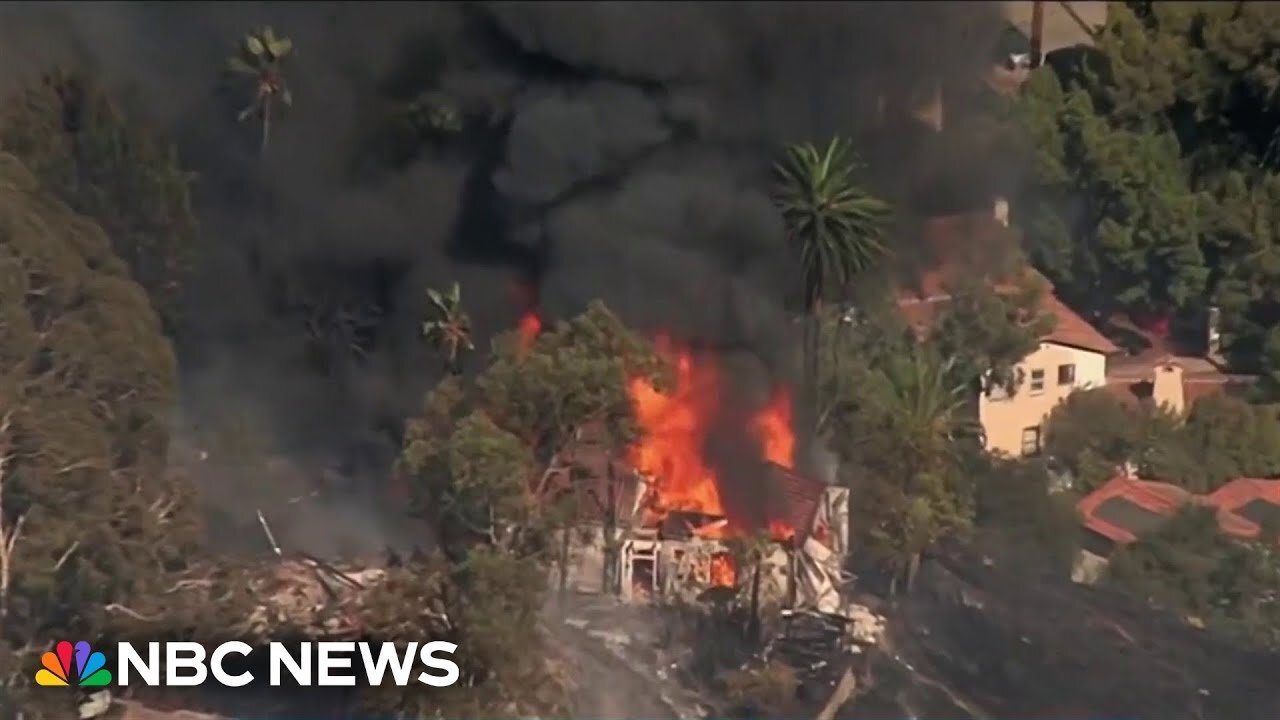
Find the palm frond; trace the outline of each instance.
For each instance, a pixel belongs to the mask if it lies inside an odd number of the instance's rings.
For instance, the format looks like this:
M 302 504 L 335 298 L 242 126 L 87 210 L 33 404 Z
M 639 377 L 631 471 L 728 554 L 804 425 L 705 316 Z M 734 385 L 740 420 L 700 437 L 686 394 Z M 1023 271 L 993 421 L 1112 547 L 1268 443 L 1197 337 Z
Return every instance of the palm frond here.
M 231 56 L 227 62 L 227 66 L 228 70 L 236 74 L 251 75 L 258 75 L 260 70 L 240 56 Z
M 455 362 L 460 350 L 474 351 L 474 346 L 471 336 L 471 322 L 469 317 L 461 307 L 461 286 L 455 282 L 445 293 L 429 288 L 427 292 L 435 318 L 423 323 L 422 330 L 424 337 L 438 349 L 444 352 L 451 364 Z
M 258 34 L 250 33 L 245 36 L 244 41 L 245 50 L 251 55 L 257 57 L 263 56 L 267 50 L 267 46 L 262 37 Z
M 822 150 L 809 143 L 786 147 L 783 160 L 775 165 L 776 189 L 774 199 L 783 216 L 793 242 L 799 245 L 805 275 L 804 284 L 811 301 L 830 285 L 843 286 L 873 265 L 888 252 L 882 235 L 891 213 L 891 206 L 868 192 L 856 182 L 855 175 L 860 166 L 851 144 L 840 138 L 834 138 Z

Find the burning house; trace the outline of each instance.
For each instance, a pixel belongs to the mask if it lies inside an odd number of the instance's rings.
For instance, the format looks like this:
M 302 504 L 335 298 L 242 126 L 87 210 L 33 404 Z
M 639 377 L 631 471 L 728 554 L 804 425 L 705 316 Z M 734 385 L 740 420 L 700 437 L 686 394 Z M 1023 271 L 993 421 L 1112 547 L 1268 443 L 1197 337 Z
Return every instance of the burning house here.
M 575 488 L 576 522 L 564 539 L 567 554 L 558 578 L 565 588 L 588 593 L 605 593 L 636 601 L 694 597 L 711 588 L 742 588 L 756 567 L 738 568 L 747 553 L 760 558 L 760 596 L 763 602 L 835 612 L 840 610 L 840 576 L 848 538 L 848 490 L 803 477 L 794 471 L 795 441 L 791 425 L 790 394 L 783 388 L 774 392 L 769 402 L 751 416 L 740 419 L 744 458 L 732 464 L 739 473 L 752 476 L 734 503 L 725 502 L 725 490 L 744 478 L 732 477 L 707 458 L 705 447 L 713 425 L 726 419 L 718 410 L 720 384 L 715 364 L 683 351 L 670 351 L 677 372 L 673 391 L 663 394 L 642 379 L 632 379 L 629 392 L 642 433 L 634 445 L 621 451 L 610 446 L 600 428 L 586 427 L 561 455 L 553 484 Z

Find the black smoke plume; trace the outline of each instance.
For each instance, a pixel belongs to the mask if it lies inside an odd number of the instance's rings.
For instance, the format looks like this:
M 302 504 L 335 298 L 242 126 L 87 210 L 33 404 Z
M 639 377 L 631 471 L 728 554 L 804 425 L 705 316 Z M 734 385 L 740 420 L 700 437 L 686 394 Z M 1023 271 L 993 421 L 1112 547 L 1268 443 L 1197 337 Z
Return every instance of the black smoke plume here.
M 251 400 L 284 452 L 345 461 L 355 476 L 388 462 L 399 421 L 415 407 L 441 366 L 418 337 L 428 288 L 458 280 L 481 337 L 511 328 L 521 310 L 512 287 L 533 288 L 544 318 L 565 317 L 598 297 L 639 328 L 661 328 L 767 376 L 787 376 L 795 339 L 783 305 L 797 277 L 779 217 L 768 199 L 771 166 L 782 144 L 851 134 L 873 162 L 869 181 L 910 213 L 916 176 L 939 174 L 918 151 L 924 132 L 907 111 L 939 86 L 969 84 L 989 67 L 1001 23 L 996 3 L 591 3 L 43 3 L 0 7 L 0 89 L 11 89 L 54 64 L 87 68 L 121 94 L 135 114 L 176 141 L 183 163 L 197 174 L 202 253 L 187 290 L 187 320 L 179 339 L 188 414 L 208 414 L 232 397 Z M 268 24 L 295 40 L 296 54 L 287 70 L 295 105 L 278 119 L 265 155 L 255 127 L 234 120 L 239 104 L 219 84 L 220 71 L 245 31 Z M 947 176 L 964 177 L 967 164 L 990 160 L 949 152 Z M 899 254 L 911 254 L 910 240 L 896 239 Z M 965 110 L 948 104 L 949 118 Z

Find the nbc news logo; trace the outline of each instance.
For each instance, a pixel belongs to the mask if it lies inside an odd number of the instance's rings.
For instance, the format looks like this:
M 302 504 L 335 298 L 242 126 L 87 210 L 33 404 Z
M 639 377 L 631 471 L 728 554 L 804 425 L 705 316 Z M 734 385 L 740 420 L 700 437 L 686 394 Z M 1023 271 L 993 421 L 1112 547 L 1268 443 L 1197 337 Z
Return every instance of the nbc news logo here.
M 107 660 L 103 653 L 93 651 L 88 642 L 57 641 L 53 650 L 44 653 L 34 677 L 37 686 L 94 688 L 140 684 L 151 686 L 188 687 L 203 685 L 209 679 L 226 687 L 242 687 L 260 680 L 246 668 L 235 674 L 226 669 L 228 656 L 251 657 L 264 656 L 270 670 L 265 681 L 275 688 L 290 682 L 299 687 L 333 687 L 380 686 L 387 681 L 401 688 L 416 683 L 439 688 L 454 685 L 460 677 L 460 667 L 449 657 L 458 649 L 455 644 L 443 641 L 392 643 L 333 641 L 285 643 L 274 642 L 258 650 L 241 641 L 223 642 L 210 652 L 198 642 L 147 642 L 145 655 L 128 642 L 117 643 L 115 655 L 118 662 L 116 673 L 106 668 Z M 426 668 L 415 675 L 414 666 Z
M 105 667 L 106 659 L 103 653 L 93 651 L 87 641 L 79 641 L 74 644 L 65 640 L 57 643 L 54 650 L 43 654 L 41 662 L 42 666 L 35 674 L 35 683 L 40 686 L 66 687 L 70 686 L 87 687 L 103 687 L 111 684 L 113 677 L 111 671 Z

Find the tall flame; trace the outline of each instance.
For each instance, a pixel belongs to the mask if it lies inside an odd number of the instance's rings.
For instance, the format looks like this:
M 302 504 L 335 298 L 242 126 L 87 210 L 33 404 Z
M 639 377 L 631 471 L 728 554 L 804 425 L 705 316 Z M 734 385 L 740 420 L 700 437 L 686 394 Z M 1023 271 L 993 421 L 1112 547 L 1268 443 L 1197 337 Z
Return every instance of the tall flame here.
M 792 427 L 792 412 L 791 395 L 787 388 L 781 386 L 774 393 L 768 405 L 759 412 L 752 420 L 752 433 L 761 444 L 765 459 L 788 469 L 794 469 L 795 436 Z
M 642 438 L 629 449 L 628 458 L 630 464 L 653 481 L 658 511 L 693 511 L 713 515 L 724 515 L 715 472 L 703 459 L 703 450 L 718 404 L 719 377 L 713 364 L 695 364 L 692 355 L 686 351 L 673 351 L 665 340 L 660 339 L 658 345 L 660 351 L 672 356 L 676 374 L 674 389 L 670 394 L 661 393 L 643 378 L 633 378 L 628 385 L 637 421 L 641 427 Z
M 530 310 L 524 313 L 520 318 L 518 322 L 517 329 L 521 349 L 526 352 L 531 348 L 537 336 L 542 331 L 542 321 L 535 311 Z
M 685 511 L 723 517 L 725 513 L 716 469 L 704 458 L 704 448 L 719 409 L 720 376 L 718 368 L 712 359 L 698 358 L 686 350 L 673 348 L 669 341 L 661 337 L 657 343 L 658 350 L 672 360 L 675 370 L 675 387 L 668 393 L 660 392 L 642 377 L 629 380 L 629 392 L 642 437 L 629 449 L 627 462 L 651 480 L 655 499 L 651 510 L 660 516 L 673 511 Z M 748 421 L 747 429 L 758 442 L 764 459 L 789 469 L 794 466 L 795 439 L 791 423 L 791 397 L 787 388 L 779 388 L 772 396 L 769 403 Z M 782 520 L 769 522 L 769 533 L 778 540 L 794 536 L 794 529 Z M 697 534 L 707 537 L 722 537 L 735 531 L 731 524 L 706 528 Z

